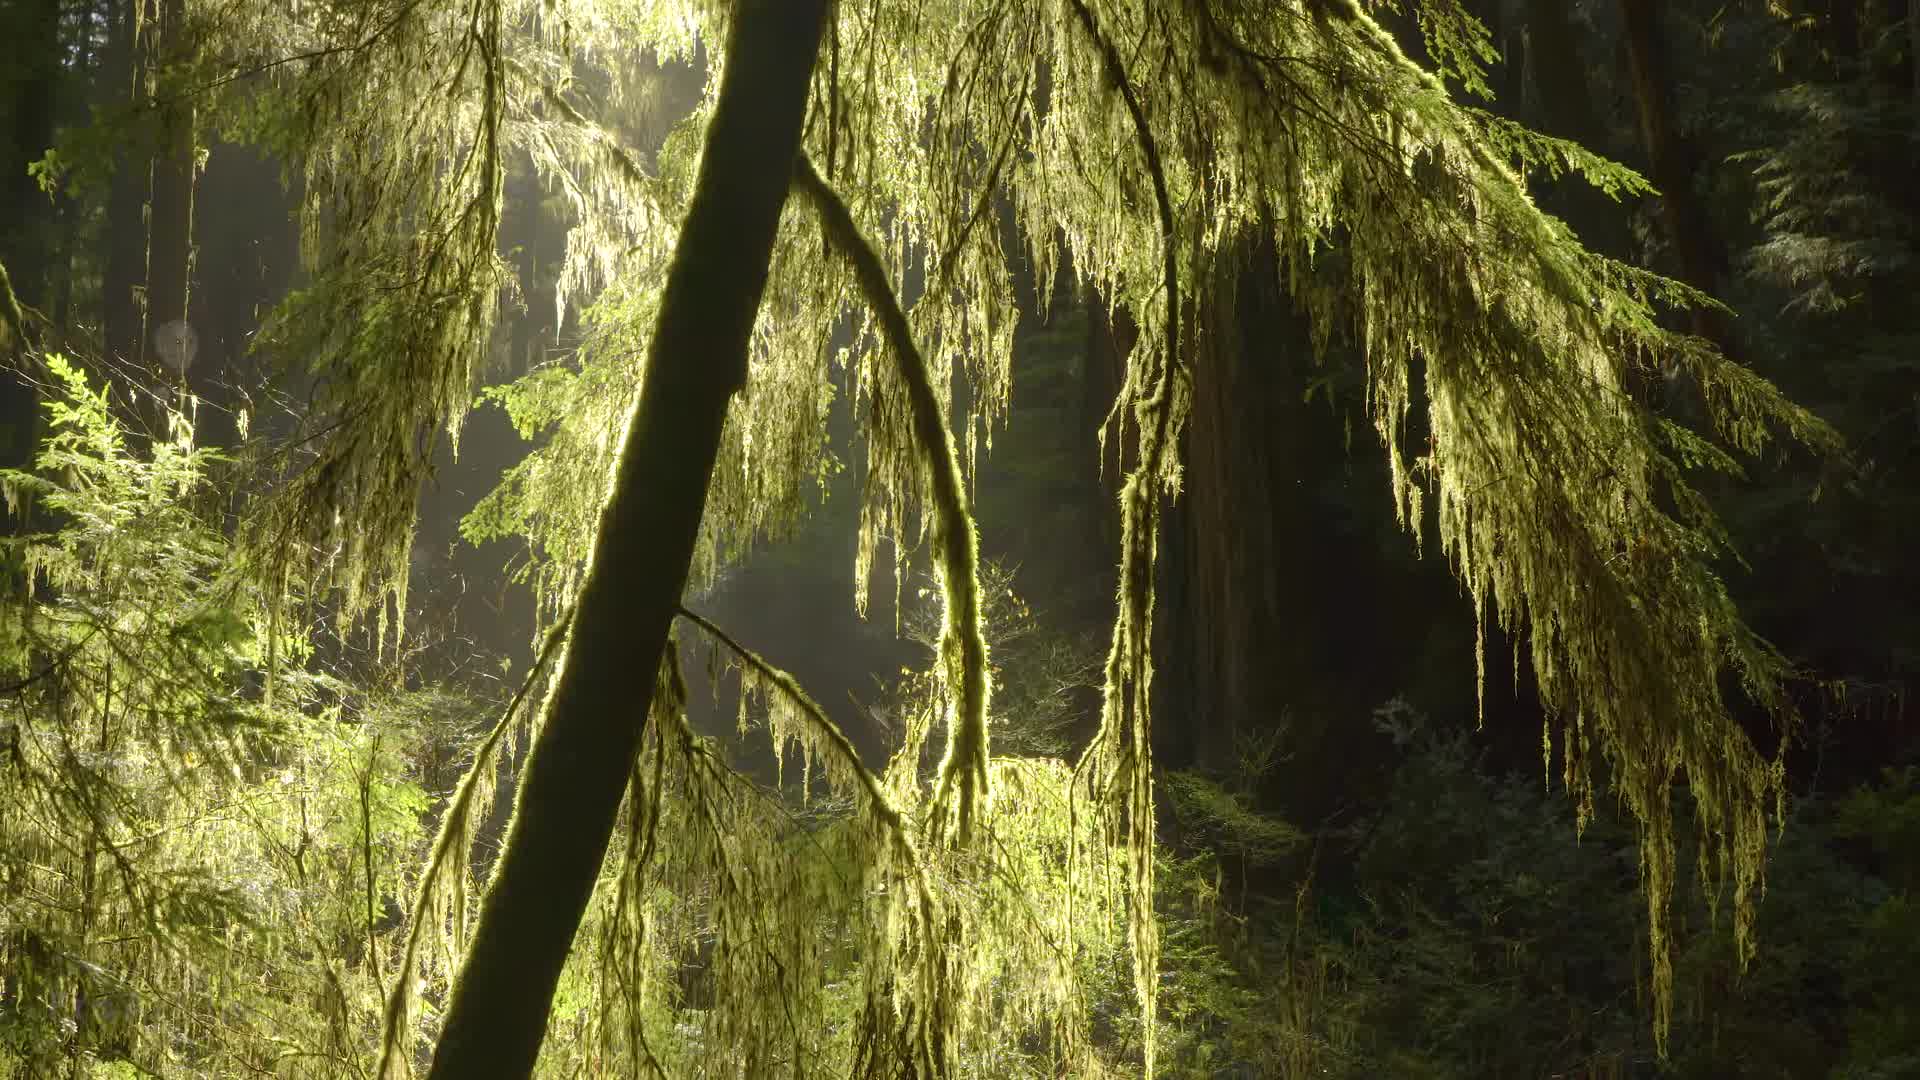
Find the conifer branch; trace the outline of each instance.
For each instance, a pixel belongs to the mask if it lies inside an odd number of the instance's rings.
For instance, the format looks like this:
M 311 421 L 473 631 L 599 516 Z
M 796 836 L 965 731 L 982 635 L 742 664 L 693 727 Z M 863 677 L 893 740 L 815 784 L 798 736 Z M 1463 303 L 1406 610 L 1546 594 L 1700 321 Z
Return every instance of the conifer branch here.
M 1163 164 L 1156 139 L 1117 49 L 1101 31 L 1085 0 L 1070 0 L 1078 19 L 1100 53 L 1105 74 L 1118 90 L 1130 116 L 1143 157 L 1153 183 L 1161 233 L 1163 285 L 1166 304 L 1163 363 L 1170 367 L 1178 362 L 1178 269 L 1174 246 L 1174 224 Z M 1159 422 L 1163 438 L 1170 413 L 1162 411 Z M 1157 394 L 1166 389 L 1169 381 L 1162 378 Z
M 853 743 L 792 675 L 739 642 L 714 622 L 682 605 L 676 611 L 747 666 L 810 722 L 826 748 L 843 762 L 867 796 L 869 809 L 888 835 L 892 846 L 904 860 L 914 888 L 914 907 L 910 913 L 918 948 L 915 957 L 916 977 L 929 998 L 926 1012 L 904 1021 L 924 1074 L 930 1078 L 947 1075 L 950 1070 L 946 1048 L 952 1043 L 946 1028 L 954 1019 L 952 992 L 940 959 L 943 949 L 934 918 L 936 907 L 928 874 L 907 819 L 889 797 L 881 778 L 863 763 Z M 868 1015 L 862 1023 L 876 1024 L 877 1015 Z M 718 834 L 720 824 L 711 822 Z
M 1025 115 L 1032 73 L 1030 69 L 1023 74 L 1017 97 L 1018 106 L 1002 137 L 981 187 L 973 209 L 956 236 L 935 264 L 937 268 L 928 279 L 927 293 L 947 289 L 970 236 L 992 207 L 1002 172 L 1010 156 L 1021 121 Z
M 5 686 L 0 686 L 0 697 L 9 697 L 24 691 L 43 679 L 60 670 L 73 660 L 104 628 L 96 623 L 87 634 L 37 671 Z

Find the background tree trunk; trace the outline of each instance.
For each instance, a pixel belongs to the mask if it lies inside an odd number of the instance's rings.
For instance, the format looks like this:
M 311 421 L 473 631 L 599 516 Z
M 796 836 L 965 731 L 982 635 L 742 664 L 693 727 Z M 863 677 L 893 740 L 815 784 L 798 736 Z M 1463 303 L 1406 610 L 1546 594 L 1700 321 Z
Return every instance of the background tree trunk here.
M 1689 146 L 1675 125 L 1670 98 L 1670 80 L 1659 22 L 1661 5 L 1651 0 L 1621 0 L 1630 75 L 1642 139 L 1648 156 L 1650 177 L 1660 194 L 1660 213 L 1677 262 L 1677 276 L 1690 285 L 1711 292 L 1715 290 L 1725 261 L 1704 206 L 1693 188 L 1694 164 Z M 1725 354 L 1735 355 L 1730 325 L 1719 312 L 1704 307 L 1690 310 L 1693 333 L 1713 341 Z
M 142 346 L 150 356 L 155 349 L 155 331 L 169 323 L 187 320 L 190 276 L 193 205 L 194 109 L 190 99 L 161 102 L 162 95 L 153 92 L 151 58 L 172 56 L 180 51 L 185 20 L 185 0 L 148 0 L 149 25 L 144 32 L 150 43 L 144 48 L 149 60 L 149 91 L 145 97 L 152 110 L 144 119 L 153 132 L 147 263 L 147 306 Z
M 59 6 L 56 0 L 34 0 L 9 6 L 0 17 L 0 71 L 6 72 L 6 95 L 0 107 L 5 109 L 0 135 L 4 142 L 0 160 L 0 264 L 5 266 L 18 303 L 44 310 L 50 274 L 53 235 L 51 204 L 28 171 L 28 163 L 39 159 L 53 142 L 55 86 L 59 70 Z M 33 458 L 39 399 L 27 380 L 0 370 L 0 468 L 23 468 Z
M 1305 324 L 1279 289 L 1278 271 L 1268 244 L 1257 243 L 1243 273 L 1236 267 L 1216 274 L 1195 323 L 1210 330 L 1211 346 L 1195 351 L 1191 414 L 1182 442 L 1186 491 L 1166 516 L 1162 578 L 1168 614 L 1161 683 L 1169 695 L 1155 712 L 1180 721 L 1155 727 L 1169 736 L 1154 752 L 1166 766 L 1230 771 L 1238 738 L 1277 727 L 1286 712 L 1303 716 L 1316 692 L 1314 653 L 1318 634 L 1305 632 L 1321 609 L 1311 587 L 1320 572 L 1310 548 L 1318 532 L 1310 523 L 1315 466 L 1339 436 L 1326 430 L 1325 415 L 1309 417 L 1303 393 L 1313 367 Z
M 56 82 L 60 71 L 59 6 L 56 0 L 32 0 L 11 5 L 0 21 L 0 70 L 6 71 L 5 123 L 0 135 L 5 141 L 4 169 L 0 169 L 0 257 L 8 269 L 15 293 L 22 304 L 38 307 L 44 305 L 51 246 L 50 234 L 51 204 L 27 166 L 43 156 L 53 141 Z
M 116 144 L 106 210 L 104 265 L 101 302 L 105 353 L 110 356 L 138 363 L 143 353 L 143 307 L 139 295 L 144 285 L 147 235 L 143 216 L 148 192 L 150 157 L 129 130 L 123 130 L 123 136 Z M 141 29 L 143 0 L 122 0 L 108 9 L 110 28 L 102 81 L 106 88 L 107 116 L 120 116 L 125 129 L 133 127 L 131 117 L 120 110 L 133 110 L 145 91 L 147 61 Z
M 749 338 L 765 285 L 777 220 L 789 186 L 825 10 L 824 0 L 742 0 L 733 14 L 720 90 L 692 200 L 666 282 L 640 401 L 631 419 L 609 502 L 602 512 L 595 556 L 577 602 L 567 656 L 519 788 L 513 821 L 447 1014 L 430 1075 L 435 1080 L 483 1076 L 527 1076 L 535 1064 L 559 975 L 600 870 L 646 717 L 649 698 L 692 558 L 728 402 L 744 382 Z
M 1606 125 L 1594 102 L 1588 79 L 1590 59 L 1582 54 L 1580 30 L 1572 23 L 1572 12 L 1565 0 L 1526 0 L 1526 70 L 1535 90 L 1538 116 L 1525 115 L 1529 110 L 1508 113 L 1548 134 L 1576 141 L 1592 152 L 1610 155 Z M 1627 217 L 1613 200 L 1578 178 L 1568 177 L 1552 185 L 1542 204 L 1569 222 L 1589 247 L 1615 258 L 1628 258 L 1631 244 Z M 1519 63 L 1519 56 L 1507 59 L 1509 66 Z
M 1440 716 L 1473 716 L 1476 697 L 1472 612 L 1431 539 L 1424 559 L 1393 516 L 1385 456 L 1362 411 L 1359 357 L 1336 336 L 1318 358 L 1309 325 L 1286 293 L 1273 249 L 1264 240 L 1244 246 L 1237 280 L 1199 307 L 1194 325 L 1209 345 L 1192 353 L 1192 409 L 1182 444 L 1183 493 L 1166 514 L 1159 565 L 1163 617 L 1155 619 L 1155 763 L 1240 781 L 1259 807 L 1311 829 L 1382 796 L 1377 763 L 1387 740 L 1364 719 L 1387 700 L 1401 696 Z M 1539 717 L 1532 687 L 1493 679 L 1486 700 L 1489 751 L 1503 763 L 1537 768 Z M 1258 775 L 1236 776 L 1249 740 L 1271 754 Z M 1491 670 L 1510 666 L 1509 644 L 1497 633 L 1488 642 Z M 1336 860 L 1315 869 L 1327 885 L 1353 868 Z M 1278 865 L 1265 887 L 1289 880 Z

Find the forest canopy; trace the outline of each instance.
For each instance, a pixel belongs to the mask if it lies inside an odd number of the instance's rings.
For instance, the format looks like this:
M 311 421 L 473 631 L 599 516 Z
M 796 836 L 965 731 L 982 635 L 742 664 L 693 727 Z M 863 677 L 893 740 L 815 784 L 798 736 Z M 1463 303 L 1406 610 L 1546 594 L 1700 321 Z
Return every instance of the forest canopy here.
M 192 191 L 212 145 L 260 155 L 297 223 L 298 264 L 244 348 L 279 365 L 275 390 L 219 402 L 226 434 L 209 445 L 191 372 L 193 242 L 157 225 L 104 258 L 101 333 L 89 339 L 5 290 L 10 369 L 39 388 L 38 447 L 8 468 L 0 835 L 8 1013 L 0 1063 L 129 1062 L 136 1073 L 955 1076 L 1151 1075 L 1192 1001 L 1170 986 L 1157 823 L 1155 645 L 1162 518 L 1181 499 L 1196 369 L 1235 345 L 1233 310 L 1255 278 L 1285 294 L 1316 356 L 1356 356 L 1358 401 L 1388 461 L 1385 500 L 1413 544 L 1446 563 L 1470 601 L 1482 695 L 1491 640 L 1511 642 L 1547 717 L 1539 749 L 1585 828 L 1615 793 L 1637 852 L 1655 1044 L 1667 1046 L 1683 862 L 1730 891 L 1734 955 L 1750 960 L 1772 829 L 1783 823 L 1795 664 L 1747 625 L 1723 578 L 1740 557 L 1713 499 L 1756 461 L 1843 461 L 1841 437 L 1717 340 L 1723 304 L 1694 284 L 1591 250 L 1535 197 L 1547 182 L 1585 185 L 1613 204 L 1658 193 L 1635 171 L 1493 111 L 1494 39 L 1463 0 L 1226 2 L 380 0 L 351 4 L 167 0 L 121 5 L 53 5 L 55 38 L 102 50 L 127 83 L 35 161 L 48 193 L 99 202 L 106 225 L 204 213 Z M 1015 400 L 1016 334 L 1078 295 L 1132 329 L 1088 459 L 1118 464 L 1115 596 L 1093 730 L 1071 748 L 1032 735 L 1013 639 L 1020 601 L 982 554 L 980 479 Z M 925 661 L 894 686 L 900 728 L 877 760 L 795 676 L 700 609 L 755 548 L 800 531 L 842 470 L 855 476 L 850 603 L 911 622 L 909 583 L 926 573 Z M 478 401 L 501 408 L 530 446 L 460 524 L 471 543 L 511 542 L 538 617 L 529 651 L 484 693 L 419 678 L 421 651 L 458 649 L 416 618 L 421 491 Z M 1224 790 L 1178 775 L 1173 796 L 1257 861 L 1301 842 Z M 682 643 L 707 642 L 738 686 L 738 740 L 695 727 Z M 559 223 L 565 244 L 538 276 L 507 237 L 523 212 Z M 538 311 L 563 347 L 521 364 L 513 323 Z M 752 734 L 781 770 L 769 786 L 731 753 Z M 1694 408 L 1662 409 L 1655 389 L 1680 382 Z

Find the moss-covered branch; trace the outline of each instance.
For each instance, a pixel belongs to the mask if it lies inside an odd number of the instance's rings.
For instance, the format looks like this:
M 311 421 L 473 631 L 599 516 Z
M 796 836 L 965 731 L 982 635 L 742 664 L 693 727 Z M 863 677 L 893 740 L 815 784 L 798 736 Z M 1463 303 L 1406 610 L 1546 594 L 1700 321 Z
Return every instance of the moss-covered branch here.
M 910 1047 L 907 1055 L 919 1064 L 921 1074 L 930 1078 L 948 1075 L 955 1013 L 952 987 L 941 958 L 952 943 L 941 939 L 941 925 L 928 873 L 907 818 L 889 796 L 881 778 L 864 764 L 850 739 L 790 673 L 770 663 L 708 619 L 682 606 L 678 613 L 734 655 L 769 689 L 793 707 L 812 729 L 812 738 L 803 743 L 812 752 L 824 750 L 840 763 L 842 780 L 850 773 L 867 800 L 867 808 L 886 835 L 886 842 L 904 863 L 914 891 L 912 908 L 914 980 L 921 989 L 922 1010 L 909 1017 L 893 1016 L 890 1010 L 871 1010 L 863 1018 L 867 1037 L 880 1037 L 879 1028 L 894 1028 L 894 1038 L 904 1038 Z
M 712 621 L 682 606 L 677 614 L 690 621 L 713 640 L 723 646 L 779 693 L 809 721 L 822 741 L 856 776 L 862 789 L 871 801 L 876 815 L 891 828 L 910 838 L 903 815 L 892 804 L 879 777 L 860 758 L 857 749 L 843 731 L 810 696 L 793 675 L 769 662 L 757 653 L 743 645 Z
M 988 713 L 991 685 L 978 576 L 978 540 L 966 492 L 957 446 L 933 384 L 931 372 L 915 343 L 906 316 L 876 252 L 857 227 L 845 204 L 802 154 L 795 166 L 795 184 L 816 210 L 829 241 L 846 258 L 896 360 L 911 411 L 914 435 L 933 508 L 932 548 L 945 606 L 938 653 L 949 685 L 958 689 L 949 717 L 949 741 L 941 767 L 933 819 L 940 829 L 967 843 L 978 814 L 977 804 L 988 796 Z

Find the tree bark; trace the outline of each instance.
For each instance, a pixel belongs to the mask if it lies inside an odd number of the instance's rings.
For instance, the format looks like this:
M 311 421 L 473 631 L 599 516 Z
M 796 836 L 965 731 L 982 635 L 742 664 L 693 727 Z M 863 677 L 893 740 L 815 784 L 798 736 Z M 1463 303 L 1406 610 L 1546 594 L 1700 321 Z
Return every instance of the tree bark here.
M 1581 53 L 1579 36 L 1565 0 L 1526 0 L 1528 62 L 1526 66 L 1537 94 L 1542 130 L 1551 135 L 1575 141 L 1592 152 L 1607 154 L 1606 128 L 1595 105 L 1588 80 L 1589 64 Z M 1614 201 L 1578 179 L 1568 178 L 1558 183 L 1544 205 L 1567 220 L 1589 247 L 1615 258 L 1628 258 L 1630 245 L 1626 216 Z
M 115 10 L 107 57 L 111 108 L 126 110 L 109 190 L 103 301 L 104 344 L 109 355 L 141 364 L 154 357 L 154 330 L 162 325 L 186 317 L 192 228 L 193 112 L 190 102 L 162 103 L 155 81 L 164 54 L 184 46 L 185 0 L 128 0 Z
M 648 701 L 692 558 L 728 402 L 744 383 L 749 339 L 766 281 L 777 220 L 791 180 L 825 9 L 824 0 L 741 0 L 733 12 L 721 86 L 692 199 L 663 293 L 640 400 L 629 422 L 609 502 L 602 512 L 594 559 L 578 598 L 568 653 L 520 785 L 512 823 L 448 1010 L 429 1078 L 529 1076 L 538 1055 L 557 981 L 601 867 L 646 718 Z
M 1621 0 L 1631 79 L 1643 143 L 1649 159 L 1650 178 L 1660 193 L 1662 219 L 1675 252 L 1679 278 L 1699 289 L 1713 291 L 1724 262 L 1705 209 L 1693 188 L 1692 152 L 1674 125 L 1670 98 L 1670 81 L 1660 35 L 1659 18 L 1662 5 L 1653 0 Z M 1690 310 L 1693 333 L 1714 342 L 1725 354 L 1734 355 L 1731 327 L 1719 312 L 1704 307 Z
M 1162 765 L 1230 773 L 1239 738 L 1274 727 L 1281 715 L 1306 704 L 1317 684 L 1313 636 L 1301 628 L 1316 622 L 1312 583 L 1321 572 L 1309 554 L 1310 485 L 1322 430 L 1312 430 L 1302 391 L 1311 375 L 1306 331 L 1281 290 L 1271 244 L 1262 239 L 1223 259 L 1237 265 L 1217 270 L 1195 322 L 1209 330 L 1213 345 L 1196 351 L 1192 364 L 1192 410 L 1182 443 L 1186 490 L 1167 515 L 1161 576 L 1167 614 L 1159 680 L 1165 706 L 1158 715 L 1185 715 L 1184 733 L 1169 729 L 1154 750 Z
M 131 112 L 144 94 L 147 63 L 141 27 L 142 0 L 119 0 L 109 8 L 110 29 L 102 80 L 109 88 L 106 98 L 108 116 L 127 110 L 126 130 L 115 146 L 108 194 L 102 293 L 103 345 L 108 356 L 136 362 L 143 356 L 143 307 L 140 294 L 144 286 L 147 234 L 144 209 L 148 195 L 150 158 L 135 133 Z
M 154 332 L 168 323 L 187 320 L 190 275 L 193 204 L 194 110 L 189 97 L 161 104 L 159 94 L 149 94 L 147 122 L 154 136 L 148 221 L 147 306 L 142 347 L 150 356 L 155 350 Z M 148 57 L 176 55 L 184 42 L 185 0 L 149 0 Z
M 1907 27 L 1909 35 L 1909 51 L 1908 55 L 1912 89 L 1912 111 L 1917 134 L 1920 134 L 1920 0 L 1908 0 L 1907 19 Z
M 44 306 L 51 247 L 51 205 L 27 166 L 42 157 L 53 142 L 56 80 L 59 73 L 59 4 L 53 0 L 34 0 L 0 16 L 0 32 L 11 39 L 0 52 L 11 86 L 5 103 L 5 159 L 0 170 L 0 240 L 0 262 L 6 263 L 19 303 L 35 307 Z
M 1838 70 L 1842 65 L 1857 58 L 1862 45 L 1861 20 L 1856 0 L 1829 0 L 1828 11 L 1828 26 L 1829 46 L 1837 74 L 1845 75 L 1843 71 Z
M 6 121 L 0 137 L 5 140 L 4 160 L 0 160 L 0 262 L 9 278 L 4 296 L 6 310 L 0 313 L 0 361 L 23 355 L 30 335 L 25 308 L 44 309 L 49 282 L 53 235 L 51 206 L 27 166 L 42 156 L 53 142 L 55 85 L 59 67 L 59 6 L 55 0 L 19 4 L 0 18 L 0 35 L 11 39 L 0 52 L 0 69 L 10 73 L 11 91 L 4 103 Z M 37 442 L 39 398 L 31 382 L 13 371 L 0 370 L 0 468 L 25 468 L 32 460 Z

